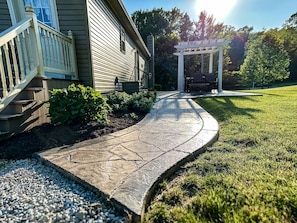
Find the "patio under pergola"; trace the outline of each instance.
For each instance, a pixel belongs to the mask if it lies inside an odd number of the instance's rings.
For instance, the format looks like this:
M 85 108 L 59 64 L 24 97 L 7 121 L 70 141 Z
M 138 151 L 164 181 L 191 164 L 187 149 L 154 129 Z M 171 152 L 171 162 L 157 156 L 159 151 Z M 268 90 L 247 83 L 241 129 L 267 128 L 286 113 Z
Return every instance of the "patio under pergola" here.
M 174 47 L 178 50 L 177 51 L 174 55 L 178 56 L 178 89 L 181 93 L 185 91 L 185 86 L 184 63 L 184 57 L 188 55 L 196 55 L 209 54 L 209 73 L 213 73 L 213 64 L 214 54 L 218 52 L 219 52 L 218 67 L 218 92 L 222 92 L 222 84 L 223 62 L 223 48 L 224 46 L 229 44 L 229 42 L 224 39 L 210 39 L 208 40 L 180 42 Z

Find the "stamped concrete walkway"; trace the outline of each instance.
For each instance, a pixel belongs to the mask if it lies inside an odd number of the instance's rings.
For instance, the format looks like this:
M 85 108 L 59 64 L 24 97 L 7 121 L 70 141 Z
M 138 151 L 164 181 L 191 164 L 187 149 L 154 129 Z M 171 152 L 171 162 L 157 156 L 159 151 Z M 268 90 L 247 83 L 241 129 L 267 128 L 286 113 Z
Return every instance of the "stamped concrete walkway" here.
M 168 92 L 164 93 L 159 93 L 153 109 L 142 121 L 133 126 L 118 132 L 102 137 L 86 141 L 73 145 L 65 147 L 53 149 L 37 154 L 37 157 L 46 163 L 53 166 L 63 173 L 94 191 L 105 195 L 109 199 L 119 208 L 125 209 L 132 213 L 135 218 L 139 220 L 143 214 L 147 203 L 151 197 L 154 187 L 177 168 L 204 150 L 206 146 L 213 142 L 217 139 L 219 127 L 217 121 L 198 105 L 189 98 L 176 92 Z

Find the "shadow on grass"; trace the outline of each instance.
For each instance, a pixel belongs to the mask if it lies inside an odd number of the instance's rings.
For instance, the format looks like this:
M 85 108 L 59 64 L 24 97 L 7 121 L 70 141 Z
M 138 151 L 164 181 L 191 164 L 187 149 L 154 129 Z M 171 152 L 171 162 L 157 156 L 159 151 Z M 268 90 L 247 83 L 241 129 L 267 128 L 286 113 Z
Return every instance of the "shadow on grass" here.
M 251 118 L 254 118 L 253 113 L 258 112 L 263 112 L 259 109 L 251 108 L 245 108 L 247 107 L 241 108 L 236 106 L 233 102 L 231 98 L 227 97 L 216 98 L 214 97 L 215 98 L 199 99 L 195 99 L 196 104 L 197 103 L 213 116 L 219 121 L 225 121 L 229 119 L 234 116 L 247 116 Z M 258 101 L 250 97 L 240 97 L 240 100 L 248 100 L 257 102 Z

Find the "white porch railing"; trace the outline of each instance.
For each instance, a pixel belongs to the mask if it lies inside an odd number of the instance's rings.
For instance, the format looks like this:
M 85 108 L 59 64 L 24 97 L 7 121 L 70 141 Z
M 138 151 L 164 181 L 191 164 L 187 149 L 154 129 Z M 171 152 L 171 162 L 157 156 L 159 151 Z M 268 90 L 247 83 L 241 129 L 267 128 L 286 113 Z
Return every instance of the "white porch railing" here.
M 67 36 L 38 21 L 37 20 L 32 7 L 26 7 L 26 19 L 23 20 L 0 34 L 0 100 L 0 111 L 4 109 L 27 85 L 36 75 L 44 76 L 45 72 L 61 74 L 70 76 L 73 79 L 77 79 L 77 68 L 74 39 L 70 30 Z
M 75 48 L 74 39 L 71 31 L 68 31 L 68 36 L 67 36 L 44 24 L 38 21 L 38 27 L 40 35 L 41 44 L 43 55 L 44 71 L 50 73 L 56 73 L 61 74 L 68 75 L 77 80 L 77 66 L 75 54 Z

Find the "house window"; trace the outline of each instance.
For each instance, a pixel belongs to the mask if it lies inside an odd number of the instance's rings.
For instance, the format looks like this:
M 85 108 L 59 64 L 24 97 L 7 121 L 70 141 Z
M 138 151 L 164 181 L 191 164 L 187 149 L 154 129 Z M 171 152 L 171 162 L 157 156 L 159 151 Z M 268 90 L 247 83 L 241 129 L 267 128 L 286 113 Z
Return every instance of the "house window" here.
M 57 21 L 56 10 L 55 6 L 54 1 L 50 0 L 23 0 L 25 6 L 29 5 L 33 7 L 35 13 L 38 20 L 46 24 L 47 25 L 57 29 Z
M 120 33 L 120 51 L 123 53 L 127 52 L 126 51 L 126 46 L 125 42 L 126 38 L 125 35 L 126 37 L 125 31 L 121 26 Z

